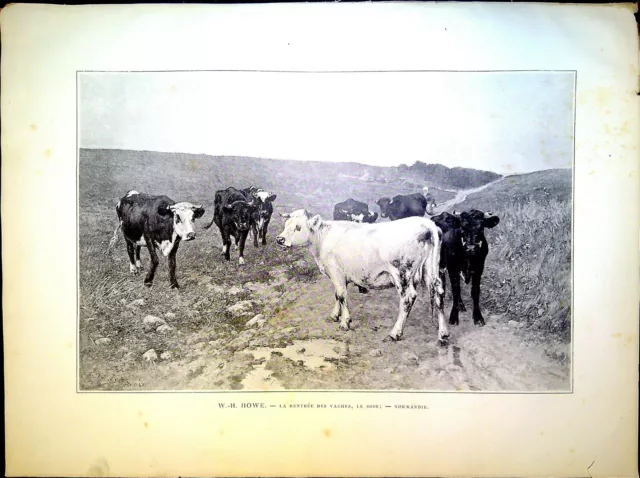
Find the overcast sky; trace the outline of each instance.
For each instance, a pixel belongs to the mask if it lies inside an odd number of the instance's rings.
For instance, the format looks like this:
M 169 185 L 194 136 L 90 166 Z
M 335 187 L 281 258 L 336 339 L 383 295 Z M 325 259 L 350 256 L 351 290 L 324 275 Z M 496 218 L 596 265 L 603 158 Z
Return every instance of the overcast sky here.
M 79 73 L 80 148 L 109 148 L 322 161 L 350 161 L 382 166 L 411 165 L 416 161 L 489 170 L 504 174 L 528 172 L 543 169 L 572 167 L 574 75 L 568 72 L 452 73 L 342 73 L 165 72 L 157 73 Z

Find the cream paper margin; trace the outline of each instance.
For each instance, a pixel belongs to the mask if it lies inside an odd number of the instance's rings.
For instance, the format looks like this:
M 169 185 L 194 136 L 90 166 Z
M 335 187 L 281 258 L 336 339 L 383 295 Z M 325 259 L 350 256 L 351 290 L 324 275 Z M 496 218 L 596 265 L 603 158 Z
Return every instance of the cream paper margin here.
M 7 475 L 93 475 L 128 476 L 207 475 L 312 475 L 637 476 L 638 286 L 638 234 L 640 197 L 638 187 L 638 46 L 632 6 L 509 4 L 337 4 L 192 6 L 63 6 L 11 5 L 2 10 L 2 232 Z M 76 70 L 165 70 L 169 69 L 452 70 L 558 69 L 577 70 L 576 136 L 574 207 L 574 393 L 550 394 L 260 393 L 76 394 Z M 219 402 L 381 404 L 423 404 L 429 410 L 366 410 L 217 409 Z

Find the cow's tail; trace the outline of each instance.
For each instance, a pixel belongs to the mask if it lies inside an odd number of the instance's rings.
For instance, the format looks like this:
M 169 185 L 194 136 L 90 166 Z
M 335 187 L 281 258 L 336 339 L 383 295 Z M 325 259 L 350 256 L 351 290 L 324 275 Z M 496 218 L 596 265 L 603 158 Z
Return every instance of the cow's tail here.
M 422 268 L 421 281 L 422 285 L 428 288 L 432 312 L 434 305 L 441 306 L 440 299 L 444 291 L 442 280 L 439 273 L 440 269 L 440 260 L 442 244 L 442 237 L 439 230 L 434 224 L 431 230 L 432 241 L 425 242 L 426 258 Z
M 215 212 L 214 215 L 210 223 L 204 226 L 204 229 L 209 229 L 213 224 L 215 220 Z
M 121 229 L 122 225 L 121 202 L 119 200 L 116 206 L 116 211 L 119 221 L 118 225 L 114 231 L 113 235 L 106 250 L 104 254 L 108 254 L 110 250 L 114 247 L 118 239 L 118 234 Z
M 117 241 L 119 236 L 118 234 L 121 229 L 122 225 L 122 224 L 121 220 L 118 225 L 114 231 L 113 235 L 105 252 L 105 255 L 109 253 L 109 251 L 113 248 Z

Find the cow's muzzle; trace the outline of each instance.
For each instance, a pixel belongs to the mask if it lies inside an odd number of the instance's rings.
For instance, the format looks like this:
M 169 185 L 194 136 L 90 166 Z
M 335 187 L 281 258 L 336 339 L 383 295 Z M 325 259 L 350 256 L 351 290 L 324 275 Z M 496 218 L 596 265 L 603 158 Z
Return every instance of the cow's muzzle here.
M 285 248 L 290 247 L 286 244 L 286 240 L 284 237 L 280 236 L 278 236 L 277 238 L 276 236 L 276 241 L 277 245 L 283 248 Z
M 466 254 L 470 256 L 472 256 L 478 253 L 480 248 L 477 244 L 470 244 L 472 245 L 467 244 L 464 248 Z
M 185 240 L 188 241 L 194 240 L 196 238 L 196 234 L 195 232 L 191 232 L 186 235 Z

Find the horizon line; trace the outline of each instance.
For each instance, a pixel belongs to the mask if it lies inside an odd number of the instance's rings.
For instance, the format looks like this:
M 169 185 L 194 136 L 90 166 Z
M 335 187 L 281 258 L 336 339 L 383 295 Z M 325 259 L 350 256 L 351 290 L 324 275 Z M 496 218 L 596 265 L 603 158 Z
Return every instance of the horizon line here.
M 557 170 L 573 170 L 573 166 L 569 167 L 554 167 L 524 172 L 502 173 L 486 169 L 480 169 L 464 166 L 447 166 L 441 163 L 432 162 L 428 163 L 421 160 L 415 160 L 412 164 L 403 163 L 387 166 L 375 165 L 354 161 L 326 161 L 286 158 L 278 158 L 251 156 L 244 155 L 222 154 L 163 151 L 144 149 L 114 148 L 104 147 L 84 147 L 78 146 L 78 151 L 83 150 L 102 150 L 121 151 L 144 152 L 148 153 L 171 154 L 198 155 L 213 157 L 228 158 L 238 158 L 259 160 L 282 161 L 292 161 L 312 163 L 343 164 L 352 164 L 376 168 L 398 168 L 402 166 L 412 167 L 419 162 L 426 165 L 438 165 L 446 168 L 450 170 L 455 168 L 483 172 L 487 172 L 504 177 L 519 175 L 529 174 L 537 172 Z

